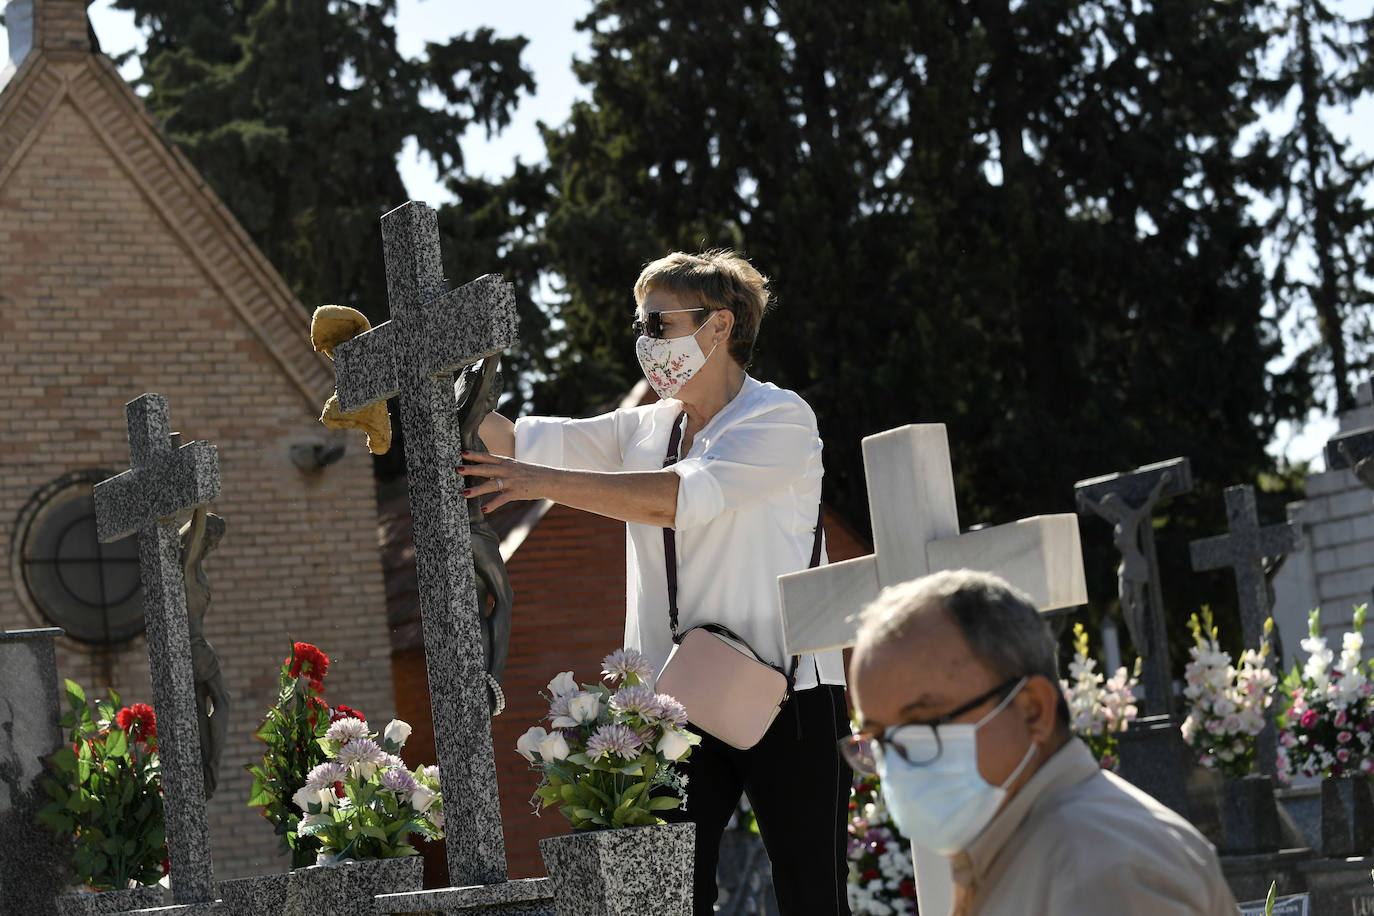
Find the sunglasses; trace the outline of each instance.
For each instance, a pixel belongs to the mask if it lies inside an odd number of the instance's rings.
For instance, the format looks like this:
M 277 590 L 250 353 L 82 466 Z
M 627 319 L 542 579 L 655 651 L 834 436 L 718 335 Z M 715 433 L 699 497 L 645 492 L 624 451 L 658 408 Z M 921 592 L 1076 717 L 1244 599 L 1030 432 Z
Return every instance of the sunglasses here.
M 656 339 L 662 339 L 664 335 L 664 329 L 662 315 L 687 312 L 706 311 L 704 307 L 654 311 L 647 312 L 645 319 L 637 319 L 632 322 L 632 331 L 637 336 L 644 336 Z

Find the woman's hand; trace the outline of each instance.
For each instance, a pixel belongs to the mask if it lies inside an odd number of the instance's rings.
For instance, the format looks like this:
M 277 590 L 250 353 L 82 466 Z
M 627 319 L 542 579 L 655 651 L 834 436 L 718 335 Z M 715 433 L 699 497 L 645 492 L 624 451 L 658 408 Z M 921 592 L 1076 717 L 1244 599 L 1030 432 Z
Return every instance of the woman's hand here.
M 469 481 L 469 486 L 462 491 L 465 498 L 475 498 L 490 494 L 495 495 L 482 506 L 484 512 L 490 513 L 500 506 L 514 500 L 526 500 L 542 498 L 547 477 L 552 469 L 482 452 L 462 451 L 463 465 L 456 470 L 467 478 L 485 478 L 479 481 Z

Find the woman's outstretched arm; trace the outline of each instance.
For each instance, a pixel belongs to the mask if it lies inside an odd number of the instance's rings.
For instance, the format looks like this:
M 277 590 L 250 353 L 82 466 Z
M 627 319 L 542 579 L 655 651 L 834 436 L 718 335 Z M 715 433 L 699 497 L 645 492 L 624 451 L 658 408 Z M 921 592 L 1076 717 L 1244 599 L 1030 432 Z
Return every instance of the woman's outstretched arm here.
M 487 512 L 513 500 L 546 498 L 558 503 L 622 521 L 665 527 L 674 527 L 680 477 L 671 470 L 640 472 L 608 472 L 558 469 L 497 456 L 495 447 L 486 437 L 485 423 L 480 434 L 494 454 L 465 451 L 459 473 L 471 478 L 464 495 L 470 498 L 491 494 L 497 494 L 484 506 Z

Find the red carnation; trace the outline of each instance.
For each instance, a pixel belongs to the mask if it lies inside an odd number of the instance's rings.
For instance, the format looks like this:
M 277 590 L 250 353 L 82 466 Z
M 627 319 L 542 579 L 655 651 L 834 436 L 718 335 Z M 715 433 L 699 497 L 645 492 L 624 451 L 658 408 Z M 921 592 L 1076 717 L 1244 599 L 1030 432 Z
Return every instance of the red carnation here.
M 310 644 L 302 642 L 296 642 L 293 647 L 293 651 L 289 675 L 294 678 L 299 677 L 303 671 L 314 681 L 319 681 L 327 674 L 329 660 L 318 648 Z
M 328 707 L 326 703 L 317 697 L 310 697 L 307 702 L 307 706 L 309 710 L 308 723 L 311 728 L 315 727 L 318 717 L 320 711 L 328 712 Z
M 366 717 L 356 710 L 344 704 L 339 704 L 330 718 L 331 724 L 345 718 L 354 718 L 362 721 L 366 721 Z
M 908 898 L 914 898 L 916 892 L 914 882 L 910 879 L 906 879 L 900 883 L 898 891 L 901 896 Z
M 874 880 L 880 877 L 879 873 L 875 868 L 870 868 L 861 873 L 860 880 L 865 884 Z
M 1312 729 L 1317 723 L 1318 719 L 1317 713 L 1310 709 L 1305 711 L 1300 720 L 1301 727 Z
M 152 707 L 143 703 L 136 703 L 129 707 L 121 709 L 116 716 L 116 724 L 138 743 L 157 736 L 155 715 Z

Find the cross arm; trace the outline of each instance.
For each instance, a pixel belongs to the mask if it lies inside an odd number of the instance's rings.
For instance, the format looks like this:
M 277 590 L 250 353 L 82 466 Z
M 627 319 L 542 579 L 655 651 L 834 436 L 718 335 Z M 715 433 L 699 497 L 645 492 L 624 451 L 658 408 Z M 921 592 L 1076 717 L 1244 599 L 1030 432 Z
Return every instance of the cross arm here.
M 183 510 L 208 503 L 220 494 L 221 486 L 216 445 L 203 441 L 196 441 L 156 457 L 151 464 L 129 470 L 96 484 L 92 494 L 96 511 L 98 540 L 106 543 L 120 539 Z
M 927 551 L 931 570 L 964 568 L 994 572 L 1028 595 L 1039 611 L 1044 612 L 1085 605 L 1087 596 L 1078 520 L 1074 514 L 1064 513 L 1032 517 L 930 543 Z
M 871 555 L 781 576 L 778 581 L 782 610 L 784 652 L 791 656 L 853 646 L 858 625 L 857 613 L 878 595 L 880 588 L 876 558 Z
M 1365 428 L 1342 433 L 1330 439 L 1325 448 L 1325 460 L 1328 470 L 1336 470 L 1354 467 L 1352 463 L 1374 456 L 1374 428 Z
M 1200 572 L 1229 567 L 1233 561 L 1230 535 L 1218 535 L 1191 541 L 1190 546 L 1191 565 L 1194 571 Z
M 502 352 L 517 341 L 518 323 L 513 286 L 498 274 L 486 274 L 425 304 L 414 317 L 406 316 L 402 322 L 419 321 L 413 333 L 407 333 L 406 359 L 433 376 L 452 375 L 471 363 Z
M 1299 526 L 1293 523 L 1286 522 L 1263 527 L 1259 532 L 1260 554 L 1265 557 L 1275 557 L 1289 554 L 1302 549 L 1304 542 Z
M 394 360 L 397 330 L 395 320 L 389 320 L 354 338 L 336 346 L 334 350 L 334 365 L 340 409 L 347 414 L 397 395 L 400 388 Z
M 1190 461 L 1187 457 L 1178 457 L 1144 466 L 1127 473 L 1118 473 L 1082 480 L 1074 484 L 1080 513 L 1091 512 L 1089 504 L 1096 504 L 1109 493 L 1114 493 L 1133 507 L 1139 506 L 1148 498 L 1163 475 L 1167 473 L 1170 478 L 1160 492 L 1159 498 L 1163 499 L 1189 492 L 1193 489 Z

